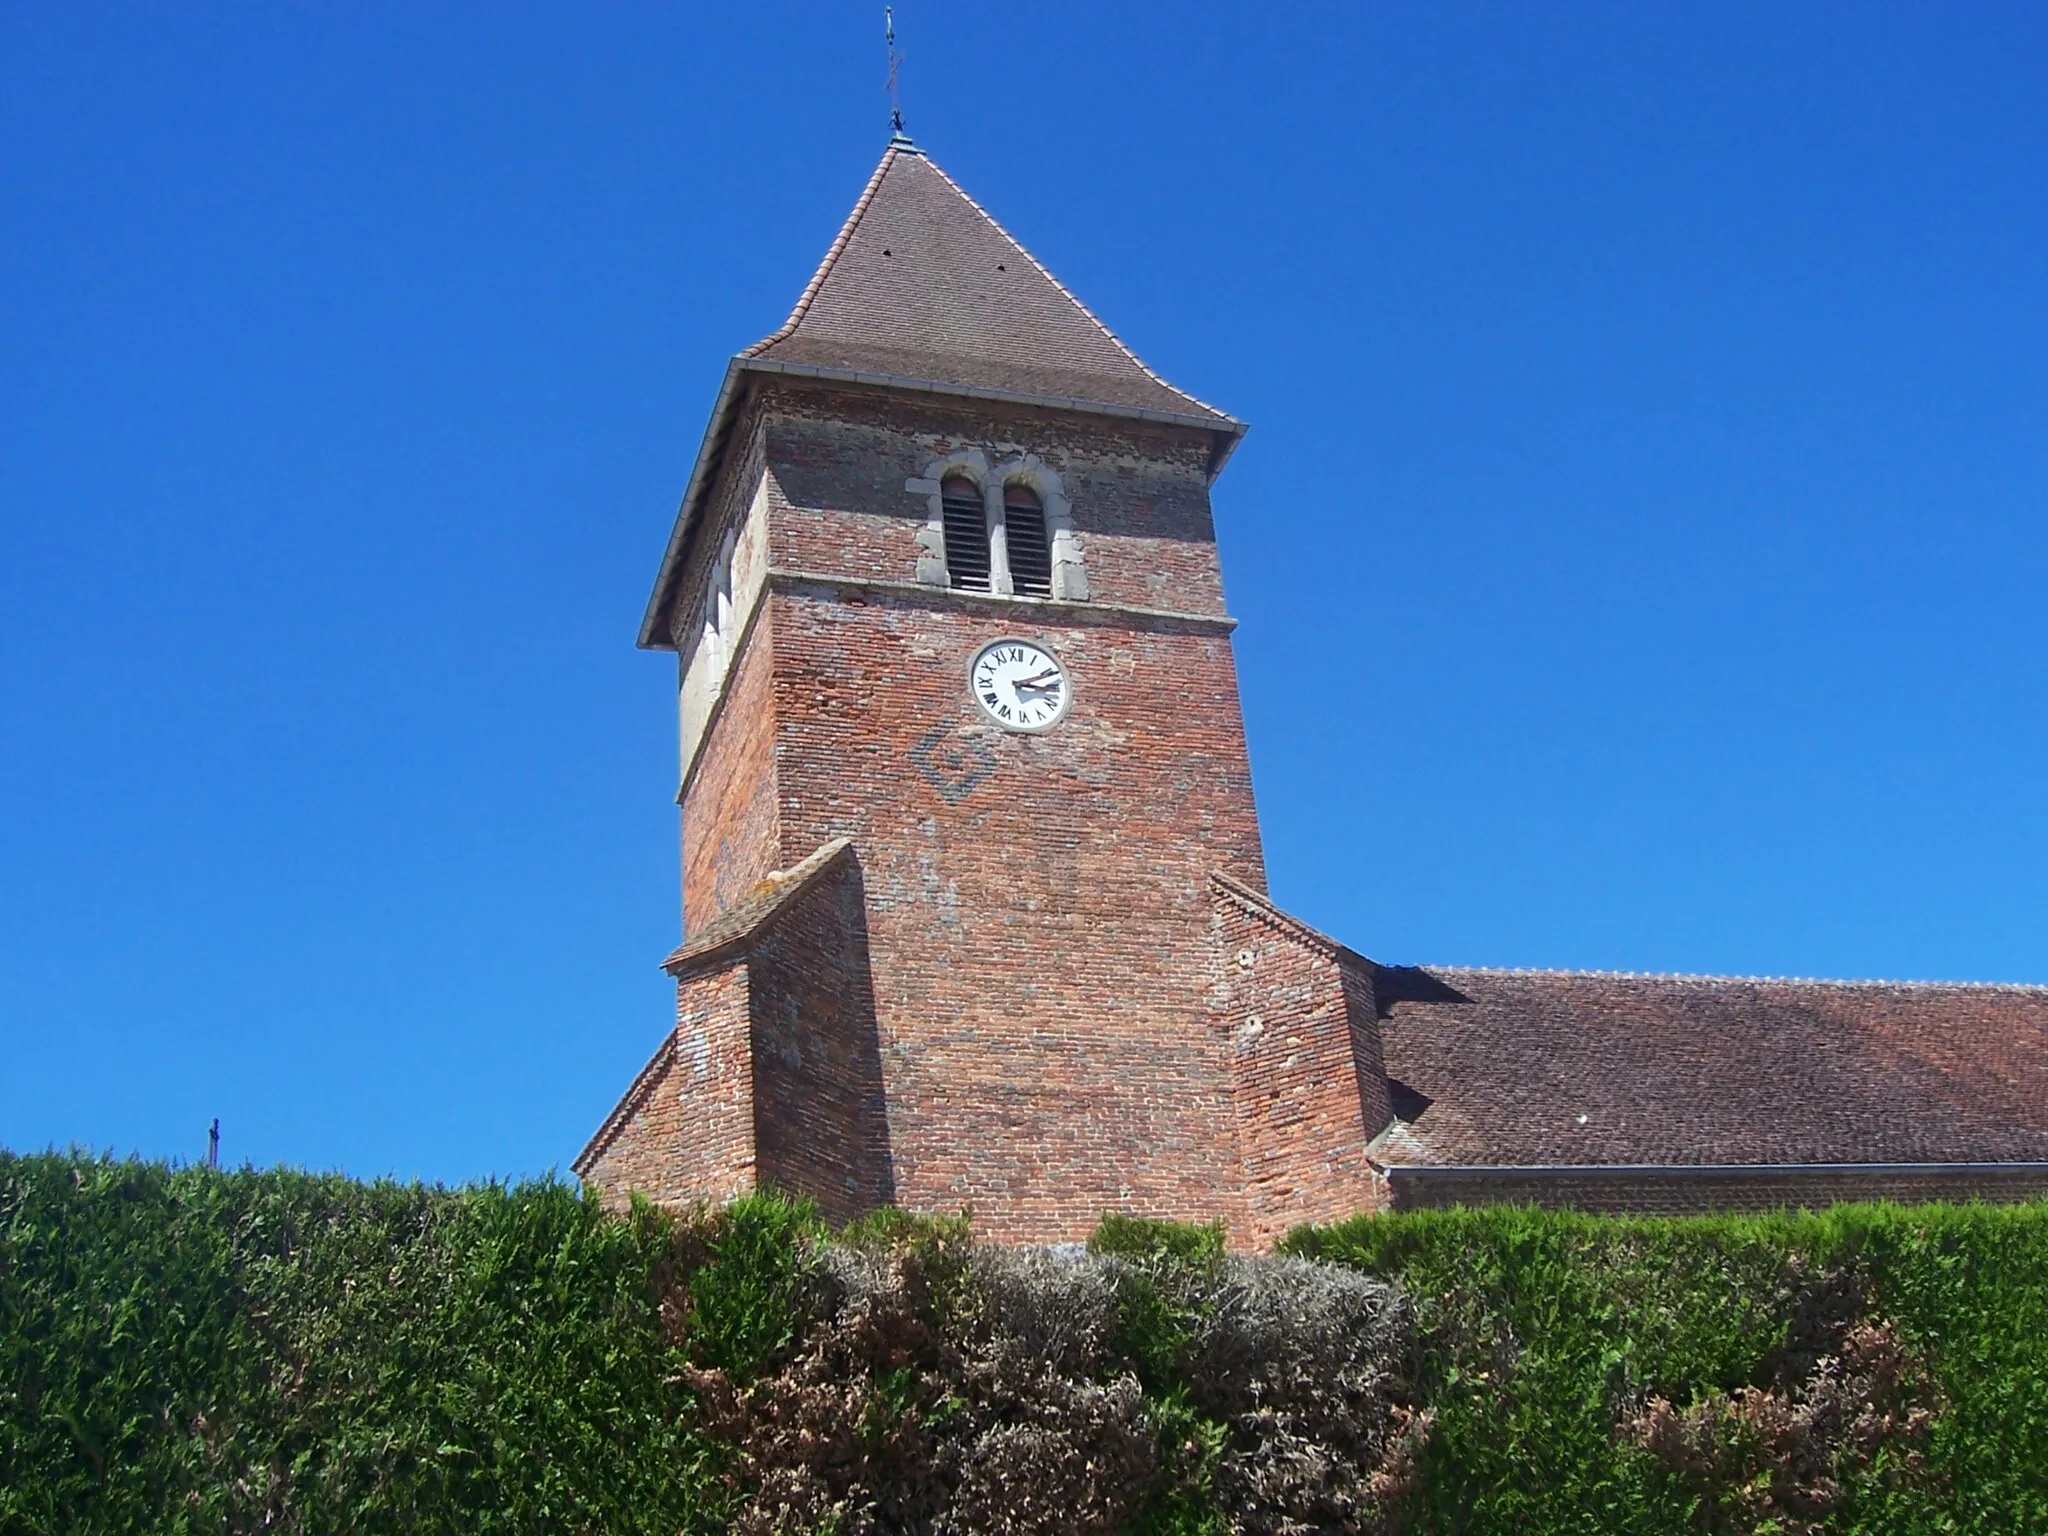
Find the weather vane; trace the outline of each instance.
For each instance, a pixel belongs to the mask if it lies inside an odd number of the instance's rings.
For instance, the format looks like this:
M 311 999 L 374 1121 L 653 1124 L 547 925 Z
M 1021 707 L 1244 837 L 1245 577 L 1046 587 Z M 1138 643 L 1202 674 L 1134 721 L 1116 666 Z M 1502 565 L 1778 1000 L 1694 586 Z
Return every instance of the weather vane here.
M 889 65 L 887 88 L 891 104 L 891 122 L 894 133 L 900 136 L 904 133 L 904 124 L 900 106 L 898 77 L 901 59 L 896 50 L 893 20 L 893 7 L 885 6 L 885 31 Z

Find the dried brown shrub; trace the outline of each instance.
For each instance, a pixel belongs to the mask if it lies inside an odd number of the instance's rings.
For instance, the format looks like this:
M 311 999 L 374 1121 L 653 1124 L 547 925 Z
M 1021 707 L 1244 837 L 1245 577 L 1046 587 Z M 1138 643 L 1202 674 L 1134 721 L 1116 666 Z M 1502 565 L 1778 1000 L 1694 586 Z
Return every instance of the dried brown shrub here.
M 753 1536 L 799 1531 L 866 1533 L 1108 1533 L 1129 1527 L 1174 1468 L 1160 1415 L 1118 1347 L 1119 1293 L 1138 1277 L 1128 1262 L 1068 1251 L 977 1247 L 955 1234 L 817 1251 L 814 1293 L 823 1298 L 792 1354 L 743 1386 L 709 1368 L 691 1373 L 700 1426 L 736 1449 L 736 1475 L 747 1496 L 734 1530 Z M 1238 1261 L 1172 1279 L 1193 1326 L 1185 1368 L 1187 1396 L 1224 1432 L 1209 1491 L 1233 1533 L 1383 1529 L 1378 1513 L 1402 1492 L 1426 1422 L 1391 1402 L 1392 1366 L 1405 1343 L 1406 1311 L 1387 1287 L 1349 1272 L 1296 1260 Z
M 1190 1394 L 1199 1409 L 1224 1422 L 1227 1441 L 1213 1472 L 1216 1498 L 1233 1531 L 1252 1536 L 1393 1529 L 1400 1498 L 1409 1487 L 1430 1419 L 1405 1407 L 1399 1368 L 1413 1320 L 1403 1297 L 1386 1284 L 1350 1270 L 1291 1258 L 1231 1259 L 1198 1283 L 1190 1308 L 1199 1319 L 1187 1365 Z
M 1872 1316 L 1868 1284 L 1852 1271 L 1836 1270 L 1798 1287 L 1787 1340 L 1768 1363 L 1773 1383 L 1705 1394 L 1684 1409 L 1657 1395 L 1623 1415 L 1618 1434 L 1645 1449 L 1695 1497 L 1695 1523 L 1705 1530 L 1746 1533 L 1767 1530 L 1793 1536 L 1816 1531 L 1843 1502 L 1855 1480 L 1881 1467 L 1890 1477 L 1911 1479 L 1923 1471 L 1921 1448 L 1938 1407 L 1925 1366 L 1906 1348 L 1892 1323 Z
M 694 1377 L 704 1427 L 739 1448 L 741 1478 L 753 1491 L 735 1529 L 753 1535 L 826 1528 L 850 1536 L 871 1532 L 1111 1532 L 1126 1522 L 1153 1472 L 1157 1453 L 1139 1386 L 1129 1375 L 1094 1381 L 1111 1315 L 1108 1282 L 1091 1262 L 1058 1264 L 1040 1255 L 983 1249 L 965 1253 L 912 1245 L 879 1252 L 829 1248 L 820 1259 L 837 1304 L 808 1333 L 793 1360 L 742 1390 L 709 1370 Z

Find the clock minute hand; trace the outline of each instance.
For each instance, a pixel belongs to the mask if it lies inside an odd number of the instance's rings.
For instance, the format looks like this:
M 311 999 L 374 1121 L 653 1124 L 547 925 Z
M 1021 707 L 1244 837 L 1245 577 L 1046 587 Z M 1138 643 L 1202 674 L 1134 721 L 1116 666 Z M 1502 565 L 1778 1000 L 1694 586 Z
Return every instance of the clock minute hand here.
M 1057 669 L 1048 669 L 1029 678 L 1019 679 L 1013 683 L 1013 687 L 1039 689 L 1058 679 Z

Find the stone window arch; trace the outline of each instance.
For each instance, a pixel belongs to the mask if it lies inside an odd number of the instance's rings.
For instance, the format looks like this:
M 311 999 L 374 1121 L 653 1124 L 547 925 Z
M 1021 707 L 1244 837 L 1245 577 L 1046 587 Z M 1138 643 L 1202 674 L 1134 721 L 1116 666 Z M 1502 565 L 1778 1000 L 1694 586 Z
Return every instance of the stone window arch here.
M 1042 500 L 1032 485 L 1022 480 L 1013 480 L 1005 484 L 1002 497 L 1004 545 L 1015 595 L 1050 598 L 1052 567 L 1049 534 Z
M 957 469 L 939 482 L 944 553 L 949 586 L 958 589 L 992 591 L 994 549 L 987 518 L 984 485 L 965 472 Z
M 718 691 L 731 656 L 735 615 L 733 570 L 738 534 L 737 528 L 727 527 L 708 577 L 703 609 L 704 625 L 703 640 L 710 662 L 713 691 Z
M 961 448 L 930 464 L 923 475 L 905 481 L 905 491 L 927 499 L 927 519 L 916 535 L 919 549 L 916 579 L 926 585 L 1068 601 L 1086 601 L 1089 596 L 1083 554 L 1060 475 L 1034 454 L 1015 455 L 993 465 L 979 449 Z M 972 518 L 967 508 L 966 483 L 980 488 L 984 543 L 972 542 Z M 1012 507 L 1019 513 L 1019 537 L 1013 550 L 1007 525 Z
M 1043 523 L 1046 567 L 1044 581 L 1051 599 L 1084 602 L 1089 596 L 1083 553 L 1072 519 L 1071 504 L 1060 475 L 1035 454 L 1021 454 L 1002 461 L 991 469 L 990 516 L 999 522 L 1005 519 L 1007 494 L 1013 489 L 1026 489 L 1036 498 Z M 1020 590 L 1006 559 L 1004 575 L 1012 584 L 997 590 Z
M 976 588 L 971 584 L 976 571 L 980 576 L 979 590 L 992 590 L 993 548 L 984 511 L 982 522 L 982 541 L 978 558 L 959 559 L 971 522 L 961 515 L 965 508 L 956 504 L 951 521 L 954 532 L 950 562 L 948 544 L 947 488 L 963 481 L 973 486 L 978 495 L 988 483 L 989 467 L 987 456 L 977 449 L 962 448 L 930 464 L 923 475 L 905 481 L 905 491 L 926 498 L 928 518 L 917 534 L 918 554 L 916 581 L 927 586 Z M 956 579 L 953 564 L 959 563 L 963 579 Z

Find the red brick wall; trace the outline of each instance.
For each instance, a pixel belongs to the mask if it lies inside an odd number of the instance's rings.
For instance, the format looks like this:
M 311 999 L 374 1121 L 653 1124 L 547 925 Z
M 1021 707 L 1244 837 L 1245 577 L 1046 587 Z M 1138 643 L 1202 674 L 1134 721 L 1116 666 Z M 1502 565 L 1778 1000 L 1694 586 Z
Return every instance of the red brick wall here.
M 1371 961 L 1344 950 L 1337 959 L 1348 1018 L 1354 1075 L 1368 1137 L 1375 1136 L 1394 1121 L 1392 1098 L 1385 1068 Z
M 1257 883 L 1263 874 L 1227 637 L 1070 622 L 1057 604 L 998 615 L 960 610 L 947 598 L 853 602 L 831 593 L 774 595 L 784 863 L 837 834 L 853 837 L 865 871 L 873 971 L 898 1199 L 920 1209 L 971 1205 L 994 1236 L 1054 1240 L 1083 1236 L 1104 1209 L 1240 1220 L 1240 1172 L 1227 1049 L 1210 1018 L 1206 876 L 1219 866 Z M 1066 723 L 1046 735 L 1015 735 L 980 725 L 964 687 L 968 658 L 984 641 L 1015 632 L 1041 638 L 1073 676 L 1074 702 Z
M 792 385 L 778 388 L 763 401 L 765 456 L 776 490 L 773 564 L 784 569 L 902 581 L 914 579 L 918 551 L 914 536 L 927 517 L 926 501 L 905 491 L 903 483 L 958 446 L 978 447 L 994 462 L 1015 454 L 1033 453 L 1061 475 L 1084 551 L 1092 602 L 1221 615 L 1225 606 L 1205 478 L 1211 440 L 1206 432 L 1097 417 L 1070 417 L 933 397 L 921 399 Z
M 895 1199 L 873 983 L 869 969 L 864 886 L 857 857 L 849 851 L 765 926 L 752 947 L 750 961 L 759 1172 L 762 1183 L 814 1198 L 825 1217 L 840 1223 Z
M 684 921 L 686 934 L 698 931 L 708 920 L 738 900 L 771 871 L 781 867 L 774 752 L 776 723 L 773 712 L 773 644 L 766 612 L 761 613 L 744 641 L 726 680 L 726 694 L 712 720 L 686 786 L 681 815 Z
M 1233 1083 L 1241 1131 L 1248 1211 L 1247 1240 L 1267 1247 L 1297 1223 L 1342 1219 L 1373 1203 L 1372 1175 L 1364 1145 L 1391 1119 L 1367 971 L 1317 935 L 1224 889 L 1213 895 L 1219 1014 L 1232 1045 Z
M 577 1166 L 578 1175 L 616 1204 L 635 1189 L 662 1203 L 679 1204 L 702 1198 L 721 1200 L 754 1188 L 755 1117 L 748 967 L 734 960 L 688 975 L 679 983 L 676 1029 Z
M 1216 1014 L 1207 877 L 1218 868 L 1261 890 L 1264 872 L 1206 489 L 1207 435 L 1182 429 L 855 391 L 776 385 L 761 407 L 762 470 L 770 476 L 771 562 L 778 568 L 909 583 L 927 507 L 903 485 L 956 443 L 974 442 L 992 459 L 1033 452 L 1063 477 L 1084 551 L 1094 607 L 778 582 L 744 646 L 685 795 L 685 913 L 692 932 L 771 869 L 790 866 L 835 835 L 853 838 L 864 877 L 868 972 L 830 929 L 774 937 L 753 973 L 762 1176 L 858 1208 L 884 1189 L 916 1209 L 974 1207 L 982 1230 L 1000 1239 L 1078 1239 L 1109 1209 L 1226 1220 L 1241 1241 L 1249 1228 L 1229 1039 Z M 979 646 L 1002 635 L 1031 635 L 1058 654 L 1074 681 L 1068 720 L 1046 735 L 1012 735 L 981 724 L 965 690 L 966 665 Z M 1214 616 L 1187 623 L 1101 613 L 1116 603 Z

